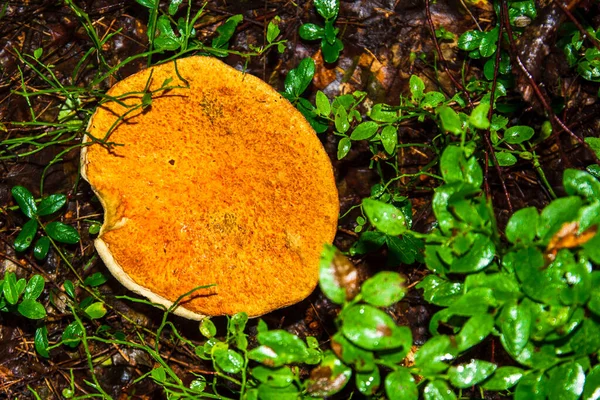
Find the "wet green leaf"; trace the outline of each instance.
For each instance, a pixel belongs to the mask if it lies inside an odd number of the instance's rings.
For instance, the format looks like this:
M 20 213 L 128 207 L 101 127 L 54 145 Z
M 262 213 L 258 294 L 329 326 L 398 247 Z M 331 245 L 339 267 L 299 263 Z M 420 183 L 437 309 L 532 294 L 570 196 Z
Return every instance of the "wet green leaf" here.
M 14 242 L 15 250 L 18 252 L 22 252 L 29 248 L 37 232 L 38 226 L 38 222 L 34 219 L 29 219 L 23 226 L 17 237 Z
M 391 317 L 383 311 L 368 305 L 354 305 L 344 310 L 342 315 L 343 323 L 341 330 L 345 337 L 355 344 L 367 350 L 382 350 L 393 349 L 401 347 L 410 347 L 412 344 L 412 335 L 409 328 L 397 326 Z
M 506 238 L 512 243 L 522 242 L 522 243 L 527 244 L 532 243 L 535 238 L 537 228 L 539 219 L 538 210 L 534 207 L 528 207 L 516 211 L 509 220 L 506 229 Z
M 483 33 L 481 39 L 479 46 L 479 50 L 482 57 L 491 57 L 495 53 L 497 48 L 498 34 L 498 28 L 496 27 L 489 31 Z
M 270 43 L 274 42 L 277 37 L 279 36 L 280 32 L 279 24 L 281 20 L 280 17 L 277 16 L 272 20 L 268 23 L 266 38 L 268 43 Z
M 385 382 L 385 389 L 388 400 L 418 400 L 418 388 L 412 375 L 408 369 L 404 368 L 400 368 L 387 375 Z
M 415 355 L 415 366 L 419 367 L 425 377 L 433 376 L 444 371 L 448 368 L 447 362 L 452 361 L 458 353 L 458 349 L 452 343 L 449 337 L 445 335 L 439 335 L 431 338 L 424 344 L 420 348 Z
M 367 140 L 373 137 L 376 133 L 380 126 L 376 122 L 370 121 L 366 121 L 359 124 L 353 131 L 350 137 L 351 139 L 356 141 L 361 140 Z
M 549 371 L 550 378 L 546 385 L 549 400 L 573 400 L 578 399 L 583 392 L 586 378 L 584 370 L 581 365 L 576 362 L 572 361 L 564 363 L 557 367 Z
M 302 39 L 307 40 L 315 40 L 323 38 L 325 34 L 323 27 L 311 23 L 307 23 L 300 26 L 299 30 L 299 34 Z
M 489 379 L 485 383 L 481 385 L 483 389 L 493 391 L 498 391 L 507 390 L 517 384 L 523 375 L 523 371 L 521 368 L 510 366 L 504 367 L 499 367 Z
M 475 359 L 466 364 L 460 364 L 449 368 L 448 373 L 448 377 L 453 386 L 455 387 L 464 389 L 477 384 L 488 378 L 497 368 L 496 364 L 481 360 Z
M 19 303 L 18 308 L 19 313 L 27 318 L 36 320 L 37 319 L 41 319 L 46 317 L 46 311 L 43 305 L 35 300 L 31 299 L 23 299 L 21 303 Z
M 378 273 L 366 281 L 362 286 L 361 291 L 364 301 L 377 307 L 388 307 L 401 300 L 404 296 L 406 290 L 405 283 L 405 279 L 399 274 L 395 272 L 385 271 Z
M 244 366 L 244 360 L 242 356 L 234 350 L 218 347 L 213 350 L 212 354 L 217 365 L 220 368 L 225 372 L 234 374 L 240 372 Z
M 325 94 L 321 91 L 317 91 L 315 103 L 316 103 L 317 110 L 318 114 L 323 116 L 327 116 L 330 114 L 331 110 L 331 106 L 329 100 Z
M 339 331 L 332 338 L 332 349 L 338 358 L 342 360 L 346 364 L 353 367 L 353 369 L 359 372 L 369 372 L 376 368 L 375 359 L 373 353 L 356 346 L 342 335 Z
M 257 335 L 257 339 L 260 344 L 260 346 L 249 351 L 247 356 L 251 359 L 270 367 L 278 367 L 287 364 L 298 362 L 304 362 L 309 355 L 306 344 L 297 336 L 283 330 L 273 330 L 262 332 Z
M 402 211 L 392 205 L 376 200 L 368 198 L 364 198 L 362 203 L 364 212 L 374 226 L 379 230 L 389 235 L 395 236 L 400 235 L 407 230 L 406 221 L 405 217 Z
M 498 305 L 492 289 L 488 288 L 479 287 L 471 289 L 449 306 L 448 311 L 454 315 L 467 316 L 473 316 L 477 314 L 486 313 L 490 308 L 494 308 Z
M 461 147 L 452 145 L 445 148 L 440 161 L 440 170 L 445 182 L 449 184 L 456 183 L 468 183 L 476 187 L 482 186 L 483 178 L 483 172 L 477 160 L 474 156 L 467 158 L 464 151 Z
M 590 137 L 586 137 L 584 140 L 588 145 L 593 152 L 595 153 L 596 157 L 600 158 L 600 138 Z
M 307 390 L 310 395 L 317 397 L 328 397 L 342 390 L 350 379 L 352 375 L 352 370 L 343 363 L 330 351 L 326 351 L 320 366 L 312 370 L 307 385 Z
M 446 100 L 446 98 L 444 94 L 439 92 L 432 91 L 425 94 L 421 100 L 420 106 L 426 108 L 435 108 L 441 103 Z
M 74 348 L 78 346 L 84 334 L 83 328 L 81 326 L 77 321 L 74 321 L 68 325 L 63 332 L 62 336 L 62 340 L 64 344 L 72 348 Z
M 501 329 L 503 338 L 502 343 L 508 347 L 507 351 L 512 354 L 520 353 L 528 342 L 531 331 L 532 321 L 532 315 L 527 303 L 518 303 L 515 299 L 504 305 L 501 312 L 498 320 L 498 324 Z
M 38 208 L 37 215 L 42 216 L 49 215 L 57 211 L 65 205 L 67 201 L 67 197 L 63 194 L 54 194 L 44 199 L 39 203 Z
M 306 56 L 299 64 L 297 68 L 291 70 L 286 77 L 284 84 L 284 91 L 294 98 L 298 98 L 307 88 L 312 81 L 315 71 L 315 66 L 314 61 L 310 58 Z
M 423 391 L 424 399 L 427 400 L 455 400 L 457 395 L 451 390 L 446 382 L 441 380 L 433 380 L 426 385 Z
M 11 192 L 17 203 L 22 212 L 29 218 L 34 218 L 37 212 L 37 207 L 35 203 L 35 199 L 29 190 L 22 186 L 16 186 L 12 188 Z
M 35 258 L 39 260 L 43 260 L 47 255 L 50 247 L 50 239 L 46 236 L 41 236 L 36 242 L 34 246 L 33 253 Z
M 348 115 L 346 110 L 344 106 L 339 106 L 336 110 L 334 119 L 334 123 L 337 131 L 341 133 L 345 133 L 349 130 L 350 124 L 348 119 Z
M 36 300 L 40 296 L 44 289 L 45 284 L 45 280 L 41 275 L 35 274 L 30 279 L 28 282 L 24 292 L 23 298 L 26 299 Z
M 568 195 L 576 195 L 584 197 L 589 201 L 600 201 L 600 182 L 590 174 L 584 171 L 572 169 L 566 169 L 563 175 L 563 182 L 565 190 Z
M 36 350 L 39 355 L 45 358 L 49 358 L 48 345 L 49 347 L 48 335 L 48 331 L 46 325 L 37 328 L 35 332 L 34 341 L 34 346 Z
M 446 307 L 450 305 L 460 297 L 463 293 L 463 285 L 458 282 L 451 282 L 433 274 L 426 276 L 416 287 L 424 290 L 424 297 L 426 301 L 435 305 Z
M 389 154 L 394 154 L 398 141 L 398 129 L 392 125 L 388 125 L 382 129 L 381 134 L 381 140 L 385 151 Z
M 481 234 L 474 234 L 475 238 L 472 246 L 468 253 L 461 257 L 457 257 L 450 266 L 450 272 L 461 273 L 465 273 L 476 272 L 485 268 L 491 263 L 495 255 L 495 246 L 492 240 L 488 236 Z
M 474 30 L 472 31 L 468 31 L 462 34 L 459 38 L 457 44 L 459 49 L 466 51 L 471 51 L 479 48 L 483 35 L 483 33 L 479 31 Z
M 485 313 L 477 314 L 471 317 L 463 326 L 459 334 L 455 336 L 456 345 L 459 352 L 463 352 L 483 341 L 492 331 L 494 327 L 494 318 L 492 315 Z
M 600 399 L 600 365 L 596 365 L 587 375 L 585 380 L 585 384 L 582 399 L 585 400 L 596 400 Z
M 339 57 L 339 55 L 344 48 L 343 44 L 340 39 L 336 38 L 333 43 L 329 43 L 325 40 L 321 40 L 321 47 L 323 56 L 323 60 L 327 63 L 332 63 L 336 62 Z M 327 36 L 327 29 L 325 32 Z
M 290 385 L 284 388 L 274 387 L 264 383 L 259 385 L 257 393 L 257 399 L 264 400 L 296 400 L 300 397 L 297 389 L 294 385 Z
M 339 10 L 339 0 L 315 0 L 314 4 L 317 11 L 323 18 L 327 20 L 334 19 L 337 17 Z
M 221 26 L 216 29 L 217 37 L 213 38 L 212 43 L 212 47 L 216 48 L 227 49 L 229 40 L 230 40 L 235 32 L 237 25 L 243 20 L 243 16 L 240 14 L 229 17 Z
M 390 106 L 382 103 L 379 103 L 374 105 L 369 114 L 370 118 L 375 121 L 379 122 L 390 123 L 395 122 L 398 118 L 398 111 L 393 110 Z
M 385 237 L 385 242 L 388 247 L 388 259 L 387 266 L 398 266 L 400 263 L 411 264 L 424 261 L 423 255 L 425 246 L 423 240 L 415 238 L 409 234 L 405 234 L 399 237 L 389 235 Z
M 338 160 L 340 160 L 346 156 L 350 150 L 352 145 L 351 139 L 347 137 L 343 137 L 339 142 L 338 145 L 337 156 Z
M 48 223 L 45 228 L 47 234 L 53 239 L 61 243 L 74 244 L 78 243 L 80 239 L 79 235 L 76 229 L 69 225 L 64 224 L 56 221 Z
M 413 102 L 414 101 L 419 102 L 423 96 L 424 95 L 425 85 L 422 79 L 416 75 L 411 75 L 410 79 L 409 80 L 409 86 Z
M 205 337 L 208 338 L 214 337 L 216 335 L 217 331 L 216 327 L 212 321 L 208 318 L 204 318 L 201 322 L 199 326 L 200 333 Z
M 522 292 L 514 274 L 505 272 L 492 273 L 490 274 L 483 272 L 481 273 L 468 275 L 465 280 L 465 285 L 471 289 L 478 287 L 484 287 L 492 289 L 494 294 L 495 299 L 502 303 L 522 296 Z
M 16 276 L 14 272 L 6 272 L 4 278 L 4 282 L 2 286 L 3 292 L 4 297 L 9 304 L 14 305 L 19 301 L 20 293 L 17 284 Z
M 364 231 L 361 235 L 358 241 L 354 244 L 350 250 L 350 256 L 366 254 L 378 250 L 386 241 L 386 236 L 383 232 L 375 231 Z
M 251 370 L 252 376 L 260 382 L 272 387 L 280 388 L 284 388 L 290 385 L 294 380 L 294 375 L 290 369 L 290 368 L 286 366 L 278 368 L 272 368 L 263 366 L 259 366 Z
M 369 372 L 356 372 L 355 375 L 356 386 L 360 393 L 367 396 L 371 396 L 375 395 L 378 390 L 381 383 L 381 379 L 379 370 L 380 369 L 376 368 Z
M 576 330 L 571 339 L 571 347 L 577 356 L 583 356 L 595 353 L 600 349 L 600 326 L 591 318 L 586 318 L 578 329 Z
M 498 165 L 502 167 L 507 167 L 516 164 L 517 160 L 517 159 L 512 153 L 501 151 L 503 152 L 495 152 L 495 155 L 498 162 Z M 490 165 L 493 165 L 493 160 L 490 159 Z
M 64 287 L 65 292 L 73 299 L 75 299 L 76 295 L 75 292 L 75 288 L 73 282 L 69 280 L 65 280 L 63 285 Z
M 546 397 L 548 380 L 544 375 L 544 371 L 532 371 L 521 378 L 515 390 L 514 399 L 517 400 L 544 400 Z
M 563 223 L 574 221 L 583 203 L 580 197 L 576 196 L 570 196 L 557 199 L 551 202 L 542 212 L 537 228 L 537 235 L 545 241 L 545 242 L 560 229 Z

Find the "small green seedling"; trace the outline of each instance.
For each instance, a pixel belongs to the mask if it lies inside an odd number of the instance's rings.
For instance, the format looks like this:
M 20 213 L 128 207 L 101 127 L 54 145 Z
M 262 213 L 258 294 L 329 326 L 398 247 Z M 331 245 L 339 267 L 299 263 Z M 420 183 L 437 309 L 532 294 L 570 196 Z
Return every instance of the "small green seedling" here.
M 62 208 L 67 202 L 67 197 L 63 194 L 54 194 L 42 199 L 37 205 L 33 196 L 29 190 L 21 186 L 14 186 L 11 192 L 21 210 L 29 219 L 23 226 L 14 243 L 16 251 L 23 252 L 32 245 L 40 227 L 44 233 L 35 242 L 33 252 L 35 259 L 42 260 L 47 256 L 52 241 L 68 244 L 74 244 L 79 242 L 80 237 L 76 229 L 59 221 L 52 221 L 48 223 L 43 222 L 41 217 L 52 215 Z
M 334 23 L 338 15 L 339 9 L 339 0 L 315 0 L 314 4 L 316 9 L 320 16 L 324 18 L 325 22 L 325 27 L 310 23 L 304 24 L 300 27 L 299 32 L 301 38 L 307 40 L 321 40 L 321 47 L 324 61 L 328 63 L 332 63 L 336 61 L 344 47 L 343 43 L 337 36 L 339 32 L 339 28 L 334 28 Z

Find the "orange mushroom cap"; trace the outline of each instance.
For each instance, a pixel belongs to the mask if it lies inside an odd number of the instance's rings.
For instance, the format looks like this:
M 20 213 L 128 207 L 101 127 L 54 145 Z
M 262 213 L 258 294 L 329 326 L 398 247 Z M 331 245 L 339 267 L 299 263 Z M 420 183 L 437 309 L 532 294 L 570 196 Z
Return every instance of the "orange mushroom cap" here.
M 155 66 L 120 81 L 107 92 L 118 100 L 101 105 L 91 119 L 87 130 L 91 137 L 102 138 L 110 131 L 110 141 L 122 145 L 110 147 L 89 143 L 82 150 L 81 174 L 91 185 L 105 209 L 104 223 L 94 244 L 109 270 L 126 287 L 156 303 L 169 307 L 181 295 L 203 285 L 217 285 L 206 289 L 201 289 L 184 299 L 173 313 L 192 319 L 216 315 L 231 315 L 245 310 L 251 318 L 299 302 L 310 294 L 318 282 L 319 256 L 324 244 L 331 243 L 336 231 L 339 203 L 331 163 L 315 133 L 301 114 L 272 88 L 256 77 L 242 73 L 213 58 L 197 56 Z M 150 105 L 141 107 L 144 88 L 155 92 Z M 159 90 L 167 78 L 176 89 Z

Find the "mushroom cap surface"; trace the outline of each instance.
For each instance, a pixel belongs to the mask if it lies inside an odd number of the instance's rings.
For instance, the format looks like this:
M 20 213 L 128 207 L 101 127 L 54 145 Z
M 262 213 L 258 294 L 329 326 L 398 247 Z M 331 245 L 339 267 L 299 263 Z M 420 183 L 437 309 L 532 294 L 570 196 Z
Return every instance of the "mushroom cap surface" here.
M 324 244 L 331 243 L 336 232 L 339 202 L 331 163 L 318 137 L 303 116 L 285 99 L 265 82 L 251 75 L 242 73 L 213 58 L 196 56 L 148 68 L 119 82 L 106 93 L 120 101 L 108 101 L 99 107 L 89 122 L 88 132 L 91 137 L 102 138 L 110 131 L 109 141 L 118 145 L 109 147 L 94 143 L 87 136 L 81 154 L 81 172 L 99 198 L 105 211 L 104 222 L 94 246 L 111 272 L 125 287 L 169 308 L 177 298 L 199 286 L 214 285 L 185 297 L 173 313 L 192 319 L 218 315 L 231 315 L 244 310 L 252 318 L 301 301 L 312 292 L 318 281 L 319 257 Z M 141 107 L 145 87 L 153 93 L 151 103 Z M 159 90 L 166 81 L 170 89 Z

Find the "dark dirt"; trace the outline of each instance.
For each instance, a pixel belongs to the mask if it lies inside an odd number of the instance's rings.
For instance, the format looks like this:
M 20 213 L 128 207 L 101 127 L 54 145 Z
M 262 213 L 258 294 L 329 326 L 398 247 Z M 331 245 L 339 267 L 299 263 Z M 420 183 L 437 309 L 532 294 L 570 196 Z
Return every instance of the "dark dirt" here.
M 283 20 L 280 26 L 287 50 L 281 55 L 274 50 L 251 60 L 247 69 L 281 91 L 286 74 L 304 57 L 313 57 L 317 69 L 309 96 L 321 90 L 331 97 L 357 90 L 368 92 L 369 101 L 398 104 L 399 94 L 408 94 L 408 79 L 413 73 L 425 80 L 428 90 L 440 90 L 451 96 L 458 90 L 453 80 L 464 76 L 481 76 L 480 64 L 467 60 L 454 43 L 442 42 L 439 49 L 445 61 L 441 61 L 429 28 L 425 0 L 396 1 L 390 0 L 342 0 L 338 23 L 345 48 L 337 64 L 323 64 L 317 42 L 303 42 L 297 34 L 300 24 L 310 22 L 321 23 L 310 1 L 228 1 L 208 1 L 205 15 L 196 26 L 199 38 L 208 44 L 218 26 L 229 16 L 239 13 L 244 15 L 229 48 L 247 52 L 250 44 L 262 45 L 267 24 L 276 14 Z M 12 93 L 26 87 L 28 91 L 45 89 L 45 83 L 18 60 L 17 52 L 28 55 L 43 47 L 42 62 L 52 64 L 59 82 L 87 86 L 97 66 L 93 57 L 77 76 L 71 76 L 79 60 L 92 45 L 77 16 L 68 7 L 51 0 L 0 1 L 4 13 L 0 19 L 0 120 L 6 127 L 0 134 L 2 140 L 52 129 L 21 126 L 13 122 L 31 120 L 24 97 Z M 566 18 L 564 13 L 550 2 L 541 14 L 547 26 L 534 22 L 509 52 L 518 52 L 535 72 L 532 76 L 543 96 L 567 96 L 568 104 L 558 116 L 573 134 L 554 129 L 557 134 L 537 147 L 542 166 L 552 186 L 560 192 L 561 172 L 567 167 L 583 167 L 595 161 L 579 142 L 583 136 L 599 136 L 600 120 L 597 86 L 576 77 L 555 45 L 556 29 Z M 64 301 L 63 281 L 76 278 L 53 252 L 41 263 L 27 254 L 16 254 L 12 244 L 25 219 L 21 213 L 7 208 L 15 205 L 9 190 L 17 184 L 29 188 L 37 198 L 40 194 L 40 180 L 45 166 L 59 152 L 81 140 L 82 131 L 73 140 L 30 156 L 0 160 L 0 274 L 13 269 L 20 278 L 42 273 L 47 283 L 42 299 L 49 312 L 48 325 L 50 343 L 55 343 L 72 319 Z M 91 379 L 82 348 L 70 349 L 65 346 L 52 350 L 50 360 L 39 358 L 33 347 L 33 334 L 38 323 L 4 312 L 0 316 L 0 398 L 32 398 L 26 387 L 34 388 L 43 399 L 61 398 L 60 392 L 69 386 L 71 370 L 79 395 L 91 392 L 84 380 Z M 82 237 L 80 244 L 66 247 L 78 272 L 85 278 L 95 272 L 109 273 L 95 254 L 88 230 L 91 220 L 101 221 L 102 210 L 88 185 L 78 177 L 78 149 L 74 149 L 46 172 L 44 193 L 67 193 L 70 201 L 63 221 L 78 227 Z M 147 10 L 130 0 L 83 0 L 75 3 L 88 14 L 100 37 L 119 31 L 103 48 L 108 65 L 114 65 L 147 49 Z M 104 389 L 115 398 L 159 399 L 165 397 L 159 386 L 134 381 L 154 366 L 147 354 L 136 350 L 95 344 L 90 349 L 96 362 L 95 371 Z M 511 168 L 487 170 L 486 189 L 494 205 L 501 226 L 506 223 L 510 210 L 532 205 L 540 208 L 551 200 L 530 163 L 522 162 Z M 336 161 L 337 138 L 331 131 L 320 136 L 333 161 L 338 184 L 342 214 L 368 196 L 372 187 L 380 178 L 369 166 L 371 155 L 367 147 L 356 146 L 343 161 Z M 303 336 L 313 336 L 326 345 L 338 310 L 317 291 L 304 302 L 263 317 L 271 328 L 282 327 Z M 153 308 L 114 298 L 129 293 L 112 278 L 99 289 L 110 305 L 137 322 L 136 328 L 111 312 L 101 321 L 112 329 L 133 336 L 140 328 L 157 329 L 162 314 Z M 470 6 L 471 17 L 460 0 L 430 4 L 431 23 L 458 34 L 475 27 L 475 18 L 484 30 L 490 27 L 495 18 L 490 6 L 482 3 Z M 400 323 L 411 327 L 416 344 L 426 341 L 428 319 L 435 311 L 414 291 L 390 311 Z M 396 188 L 414 202 L 414 230 L 426 232 L 434 219 L 430 207 L 433 183 L 427 179 L 400 180 Z M 211 366 L 166 338 L 160 350 L 180 376 L 189 382 L 193 372 L 210 374 Z M 385 265 L 385 253 L 353 259 L 361 281 L 384 268 L 404 273 L 413 285 L 427 273 L 423 265 Z M 539 130 L 546 111 L 526 79 L 520 77 L 518 91 L 509 94 L 509 98 L 524 105 L 518 119 Z M 406 147 L 397 153 L 401 173 L 418 172 L 437 155 L 416 147 Z M 412 122 L 400 128 L 400 143 L 430 143 L 436 134 L 434 126 Z M 63 98 L 48 96 L 36 98 L 33 108 L 41 121 L 55 121 Z M 354 232 L 355 212 L 340 221 L 340 228 L 334 244 L 344 251 L 358 238 Z M 128 64 L 96 88 L 102 90 L 144 67 L 146 58 Z M 181 332 L 192 341 L 201 340 L 196 323 L 173 317 Z M 593 25 L 599 24 L 598 2 L 579 4 Z M 477 350 L 502 361 L 501 346 L 490 341 Z M 239 66 L 244 62 L 240 57 L 230 56 L 224 61 Z M 88 322 L 89 332 L 99 328 L 100 323 Z M 411 59 L 410 53 L 424 54 L 424 59 Z M 250 321 L 250 333 L 255 330 L 256 321 Z M 543 58 L 547 68 L 536 68 Z M 465 396 L 480 396 L 466 390 Z M 225 322 L 215 320 L 221 329 Z M 91 110 L 95 104 L 83 104 Z

